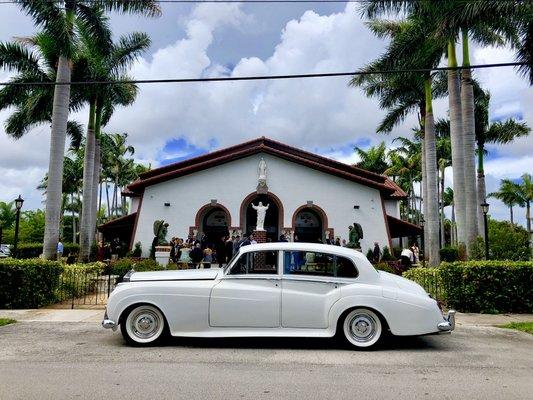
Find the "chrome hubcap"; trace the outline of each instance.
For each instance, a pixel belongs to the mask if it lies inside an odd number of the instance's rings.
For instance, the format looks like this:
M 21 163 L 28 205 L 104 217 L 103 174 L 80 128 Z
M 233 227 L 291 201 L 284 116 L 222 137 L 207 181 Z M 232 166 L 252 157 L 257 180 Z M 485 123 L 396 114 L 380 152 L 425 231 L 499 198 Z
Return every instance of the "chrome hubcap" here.
M 131 329 L 134 334 L 138 337 L 142 339 L 147 339 L 153 336 L 158 332 L 161 322 L 160 318 L 157 314 L 150 310 L 140 310 L 134 314 L 131 319 Z
M 350 333 L 353 339 L 359 342 L 364 342 L 369 341 L 375 336 L 376 332 L 376 322 L 372 316 L 365 314 L 357 314 L 359 315 L 354 315 L 349 324 L 350 328 Z

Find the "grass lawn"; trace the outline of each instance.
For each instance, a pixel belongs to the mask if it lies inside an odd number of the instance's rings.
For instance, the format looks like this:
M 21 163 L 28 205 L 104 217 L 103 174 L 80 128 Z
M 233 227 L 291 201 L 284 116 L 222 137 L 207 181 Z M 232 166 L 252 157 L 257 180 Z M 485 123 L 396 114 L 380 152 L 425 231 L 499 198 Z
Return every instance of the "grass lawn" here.
M 4 318 L 0 318 L 0 327 L 3 326 L 10 324 L 12 324 L 16 322 L 16 320 L 12 319 Z
M 511 329 L 519 330 L 531 334 L 533 334 L 533 321 L 529 322 L 514 322 L 507 324 L 503 325 L 499 325 L 496 327 Z

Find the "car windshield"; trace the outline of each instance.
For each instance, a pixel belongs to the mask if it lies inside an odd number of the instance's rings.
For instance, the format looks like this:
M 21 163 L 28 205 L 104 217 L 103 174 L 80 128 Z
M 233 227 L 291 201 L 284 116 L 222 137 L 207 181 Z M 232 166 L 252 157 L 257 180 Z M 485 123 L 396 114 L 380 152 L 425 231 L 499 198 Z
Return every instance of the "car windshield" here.
M 223 269 L 225 274 L 226 273 L 229 266 L 232 265 L 232 264 L 237 257 L 238 256 L 240 255 L 240 251 L 237 251 L 231 258 L 224 267 Z

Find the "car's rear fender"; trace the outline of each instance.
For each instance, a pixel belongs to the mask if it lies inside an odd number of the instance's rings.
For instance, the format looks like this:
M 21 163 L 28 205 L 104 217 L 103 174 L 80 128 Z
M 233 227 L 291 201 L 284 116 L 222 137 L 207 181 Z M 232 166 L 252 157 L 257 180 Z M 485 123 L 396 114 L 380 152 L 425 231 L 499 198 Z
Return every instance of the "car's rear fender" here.
M 370 308 L 378 312 L 385 320 L 392 334 L 401 336 L 426 334 L 436 332 L 438 323 L 442 322 L 443 318 L 437 305 L 428 302 L 426 306 L 411 304 L 377 295 L 354 295 L 341 298 L 338 302 L 335 303 L 330 311 L 329 322 L 331 328 L 336 329 L 339 320 L 345 311 L 358 307 Z

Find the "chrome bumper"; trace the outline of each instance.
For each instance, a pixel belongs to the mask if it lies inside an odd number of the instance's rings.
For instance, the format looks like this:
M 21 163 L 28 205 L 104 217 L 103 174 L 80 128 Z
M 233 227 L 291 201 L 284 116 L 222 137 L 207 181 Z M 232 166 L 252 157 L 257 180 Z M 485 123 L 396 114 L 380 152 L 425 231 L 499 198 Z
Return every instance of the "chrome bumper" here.
M 437 326 L 440 332 L 443 333 L 450 332 L 454 330 L 455 328 L 455 317 L 456 311 L 454 310 L 449 310 L 447 314 L 444 318 L 444 321 L 438 324 Z
M 116 330 L 118 326 L 117 325 L 115 322 L 109 319 L 104 319 L 102 322 L 102 327 L 106 329 L 111 329 L 114 331 Z

